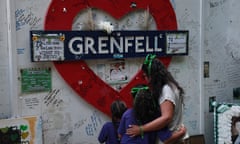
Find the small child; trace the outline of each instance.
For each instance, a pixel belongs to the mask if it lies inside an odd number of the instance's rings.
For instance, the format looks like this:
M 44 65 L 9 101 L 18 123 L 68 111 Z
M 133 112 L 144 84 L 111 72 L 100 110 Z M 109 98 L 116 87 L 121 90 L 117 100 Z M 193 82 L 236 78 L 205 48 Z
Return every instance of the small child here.
M 98 137 L 98 141 L 101 143 L 110 144 L 119 144 L 120 142 L 120 140 L 118 136 L 117 130 L 119 126 L 120 121 L 123 114 L 127 109 L 127 108 L 126 104 L 122 101 L 118 100 L 115 100 L 111 105 L 112 121 L 110 122 L 106 122 L 103 126 Z

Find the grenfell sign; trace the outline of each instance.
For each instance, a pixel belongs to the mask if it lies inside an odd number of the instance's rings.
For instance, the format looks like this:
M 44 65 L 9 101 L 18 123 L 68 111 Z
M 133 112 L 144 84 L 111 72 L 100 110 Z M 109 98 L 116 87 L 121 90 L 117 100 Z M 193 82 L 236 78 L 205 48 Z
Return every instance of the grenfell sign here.
M 123 58 L 140 57 L 145 57 L 146 54 L 153 53 L 159 56 L 188 55 L 188 31 L 114 31 L 109 34 L 104 31 L 42 31 L 36 30 L 38 31 L 30 31 L 31 45 L 31 57 L 33 62 L 44 61 L 71 61 L 89 59 Z

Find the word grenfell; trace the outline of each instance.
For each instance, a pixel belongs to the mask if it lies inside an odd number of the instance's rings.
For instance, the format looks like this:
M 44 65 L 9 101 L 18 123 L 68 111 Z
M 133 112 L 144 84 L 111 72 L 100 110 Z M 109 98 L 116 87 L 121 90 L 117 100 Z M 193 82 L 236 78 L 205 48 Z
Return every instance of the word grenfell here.
M 160 52 L 163 50 L 162 49 L 159 44 L 159 40 L 162 37 L 158 36 L 151 37 L 147 36 L 137 36 L 117 37 L 104 36 L 98 37 L 93 37 L 85 36 L 87 37 L 82 36 L 84 37 L 74 37 L 69 41 L 68 46 L 69 50 L 71 53 L 76 55 L 87 54 L 91 53 L 92 54 L 105 54 L 124 53 L 128 53 L 129 51 L 137 53 L 154 52 Z M 151 46 L 150 43 L 155 44 Z

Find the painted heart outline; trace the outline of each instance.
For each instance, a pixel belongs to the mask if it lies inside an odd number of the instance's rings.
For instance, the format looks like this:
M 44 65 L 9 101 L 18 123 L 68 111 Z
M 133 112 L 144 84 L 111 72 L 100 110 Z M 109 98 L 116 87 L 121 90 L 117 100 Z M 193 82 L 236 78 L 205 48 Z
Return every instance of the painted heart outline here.
M 49 6 L 45 19 L 45 23 L 44 30 L 71 30 L 74 19 L 80 11 L 85 10 L 89 8 L 95 8 L 104 11 L 110 15 L 114 18 L 118 20 L 120 19 L 129 13 L 134 11 L 138 9 L 144 10 L 148 9 L 150 13 L 153 17 L 156 23 L 158 30 L 177 30 L 177 25 L 176 16 L 171 4 L 169 0 L 134 0 L 136 1 L 128 0 L 66 0 L 52 0 Z M 79 61 L 65 62 L 54 62 L 54 65 L 59 73 L 69 86 L 81 97 L 86 101 L 102 112 L 110 116 L 111 116 L 110 108 L 110 104 L 116 99 L 120 99 L 126 102 L 127 106 L 132 106 L 132 98 L 130 93 L 130 89 L 135 85 L 141 83 L 145 83 L 141 70 L 136 73 L 129 83 L 118 92 L 96 75 L 87 65 L 83 59 Z M 170 63 L 171 57 L 161 57 L 160 59 L 167 67 Z

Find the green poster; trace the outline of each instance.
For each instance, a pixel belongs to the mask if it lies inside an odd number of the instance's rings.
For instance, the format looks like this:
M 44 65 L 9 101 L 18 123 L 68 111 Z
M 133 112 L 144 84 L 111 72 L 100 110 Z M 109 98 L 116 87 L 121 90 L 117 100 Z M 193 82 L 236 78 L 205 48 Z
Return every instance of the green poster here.
M 46 91 L 50 91 L 52 89 L 51 76 L 51 69 L 49 68 L 44 68 L 46 69 L 40 68 L 35 68 L 31 69 L 21 69 L 21 89 L 22 93 L 39 92 Z

